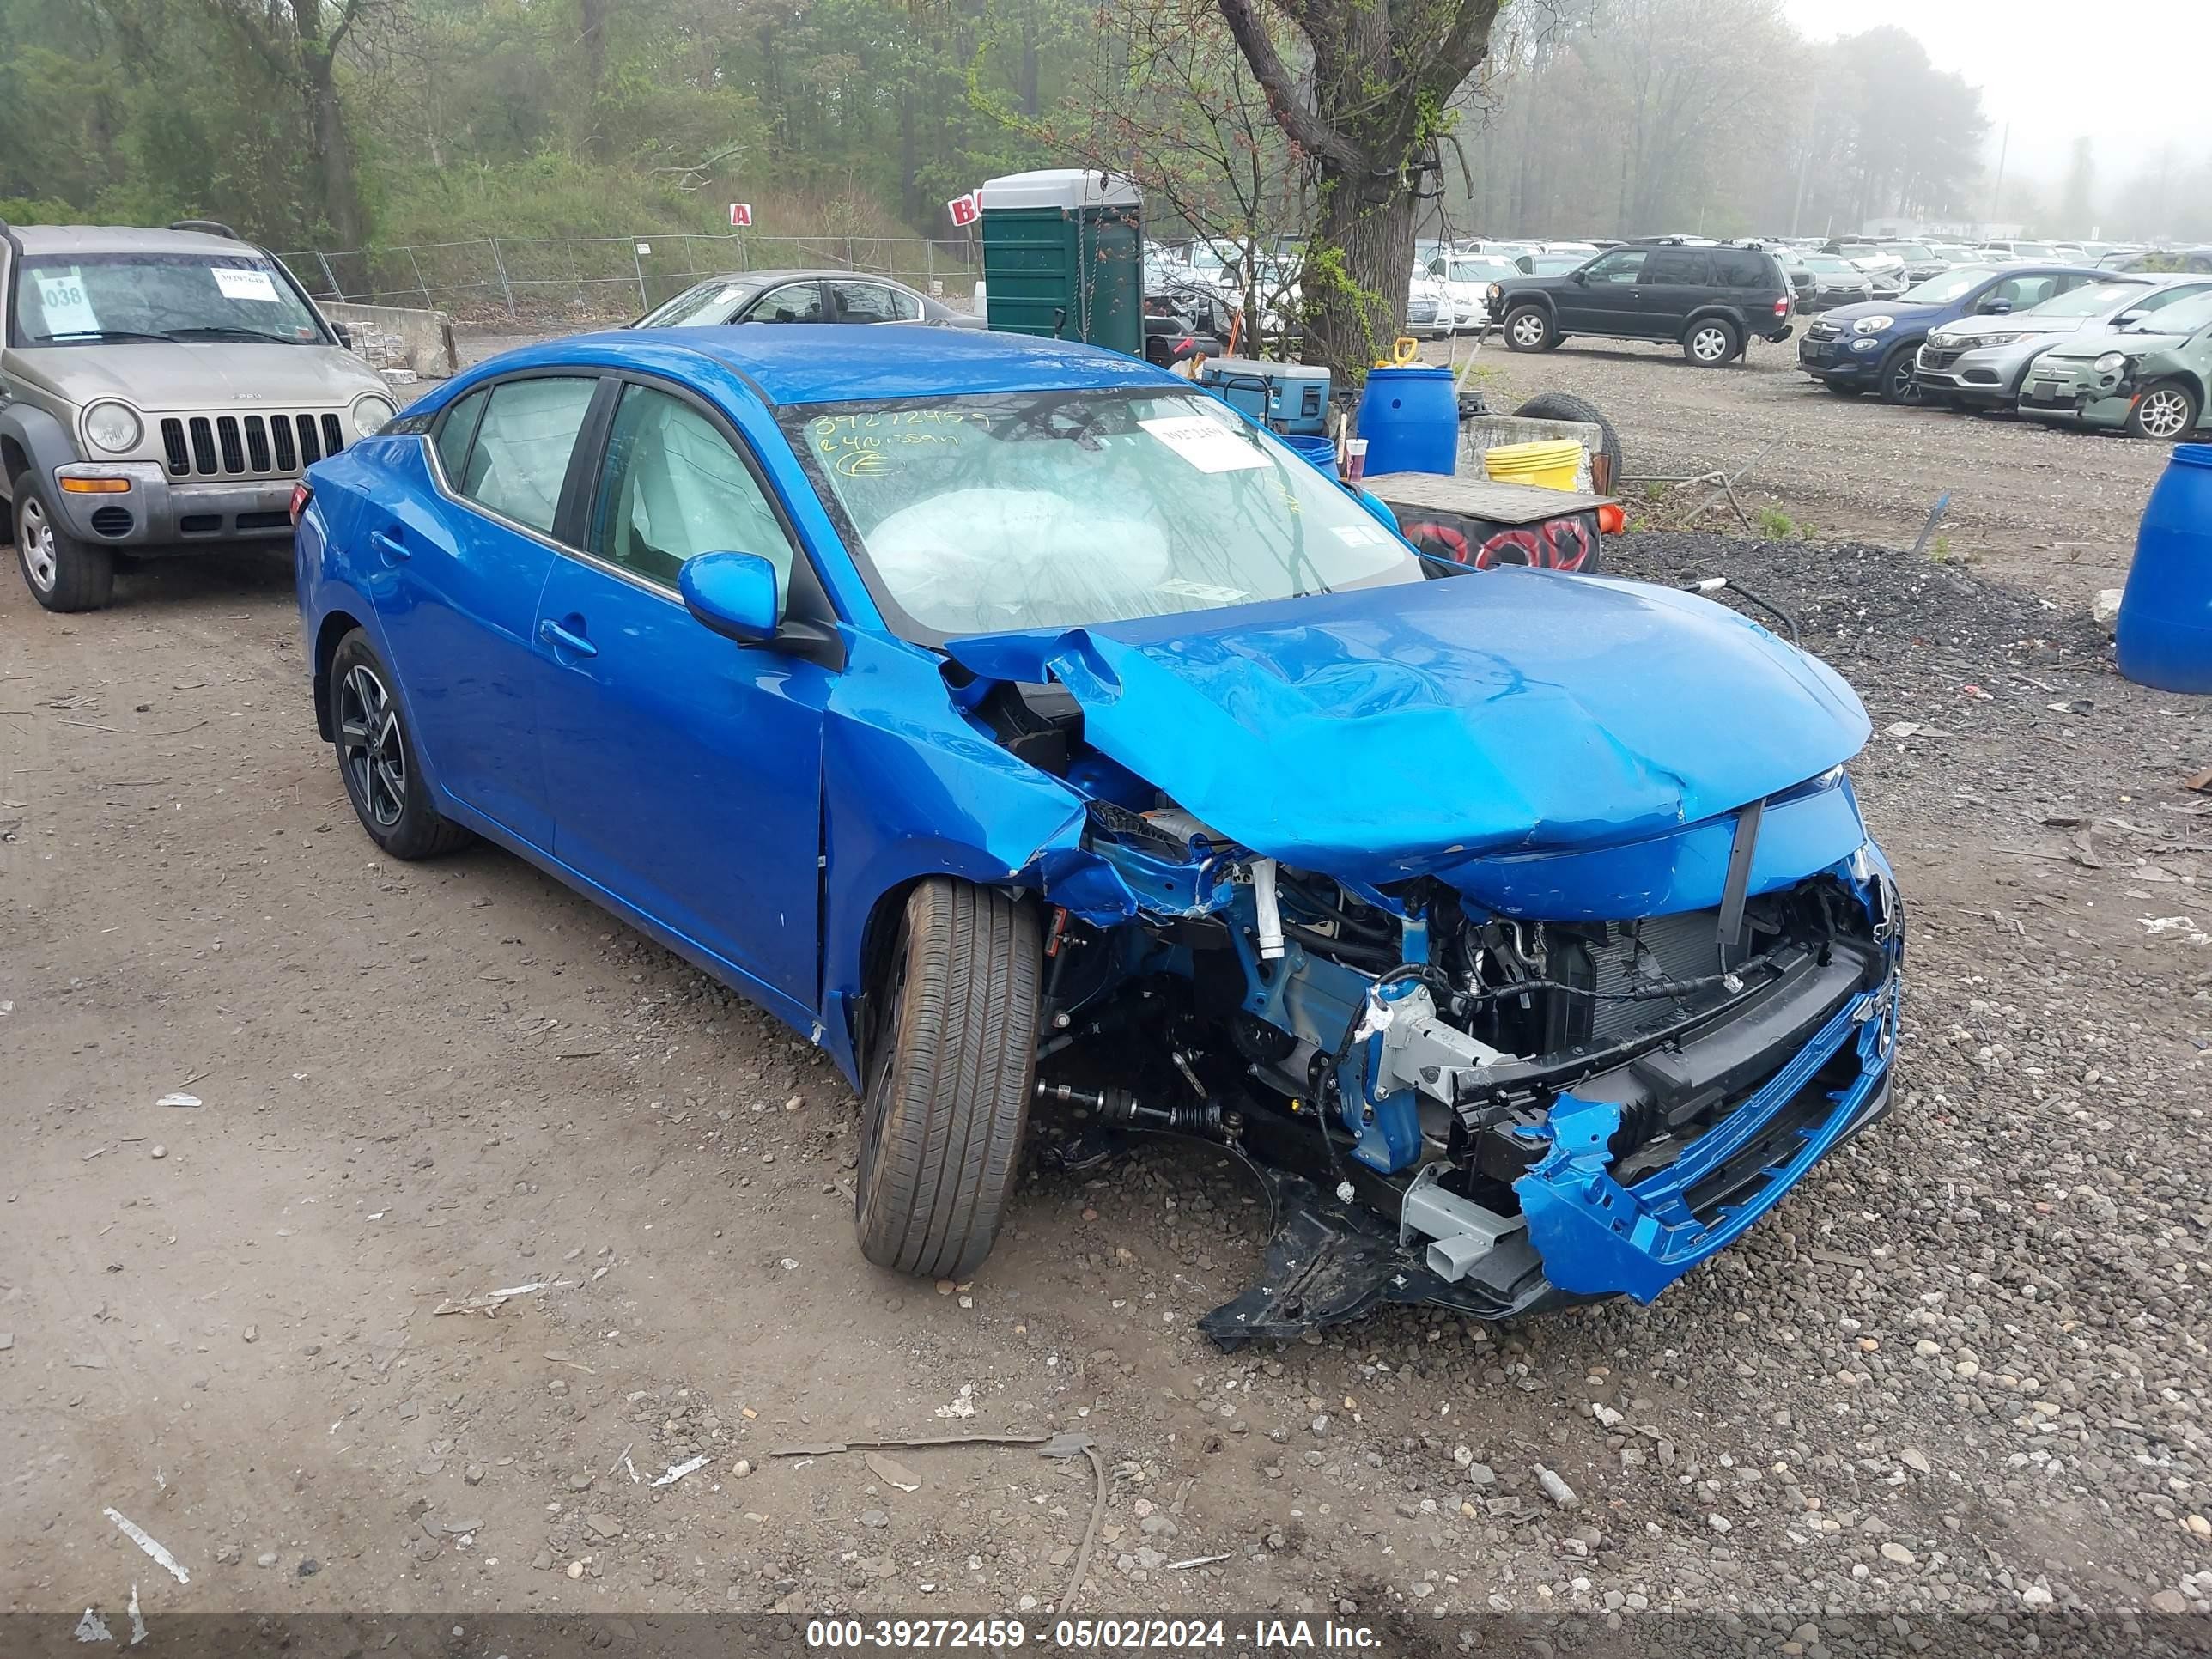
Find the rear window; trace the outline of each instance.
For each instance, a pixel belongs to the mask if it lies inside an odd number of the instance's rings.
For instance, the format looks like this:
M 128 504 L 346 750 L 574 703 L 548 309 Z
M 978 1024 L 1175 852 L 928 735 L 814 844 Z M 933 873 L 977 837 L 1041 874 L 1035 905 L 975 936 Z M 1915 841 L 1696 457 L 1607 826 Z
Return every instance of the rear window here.
M 1772 271 L 1771 257 L 1753 251 L 1720 251 L 1712 255 L 1716 282 L 1721 286 L 1741 289 L 1760 289 L 1778 288 L 1782 284 Z
M 1648 285 L 1705 285 L 1711 280 L 1707 274 L 1707 260 L 1703 252 L 1686 250 L 1655 250 L 1650 257 L 1642 279 Z

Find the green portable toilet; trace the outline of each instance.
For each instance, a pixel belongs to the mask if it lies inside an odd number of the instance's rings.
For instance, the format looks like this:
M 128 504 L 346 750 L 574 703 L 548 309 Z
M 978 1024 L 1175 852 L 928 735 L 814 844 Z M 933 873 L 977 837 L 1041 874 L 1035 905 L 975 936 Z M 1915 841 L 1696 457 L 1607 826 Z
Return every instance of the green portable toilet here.
M 1079 169 L 1049 169 L 1009 175 L 987 181 L 979 191 L 988 326 L 995 331 L 1083 341 L 1141 356 L 1143 270 L 1140 192 L 1133 181 L 1120 175 Z

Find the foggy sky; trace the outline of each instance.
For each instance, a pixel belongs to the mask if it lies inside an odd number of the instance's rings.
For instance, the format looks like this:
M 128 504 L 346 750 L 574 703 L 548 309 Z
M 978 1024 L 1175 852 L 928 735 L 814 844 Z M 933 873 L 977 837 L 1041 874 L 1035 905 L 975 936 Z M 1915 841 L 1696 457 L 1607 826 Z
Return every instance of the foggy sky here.
M 1784 10 L 1802 33 L 1818 40 L 1892 24 L 1919 38 L 1937 69 L 1958 73 L 1983 91 L 1983 108 L 1990 123 L 1986 161 L 1993 168 L 2005 125 L 2010 124 L 2008 174 L 2055 180 L 2064 173 L 2075 138 L 2086 133 L 2093 139 L 2100 185 L 2109 185 L 2135 173 L 2169 144 L 2179 156 L 2198 157 L 2212 150 L 2205 88 L 2212 73 L 2212 0 L 2126 0 L 2110 7 L 2058 0 L 1784 0 Z

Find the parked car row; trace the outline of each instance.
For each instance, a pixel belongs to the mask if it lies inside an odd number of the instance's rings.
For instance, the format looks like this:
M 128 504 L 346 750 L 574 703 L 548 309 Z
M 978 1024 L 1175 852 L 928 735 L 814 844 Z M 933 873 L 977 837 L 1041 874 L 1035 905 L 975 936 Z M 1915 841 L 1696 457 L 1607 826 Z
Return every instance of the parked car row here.
M 2013 412 L 2165 441 L 2187 437 L 2205 420 L 2212 376 L 2212 274 L 2160 276 L 2121 273 L 2075 265 L 1975 265 L 1946 271 L 1888 302 L 1863 302 L 1831 311 L 1809 325 L 1799 348 L 1799 367 L 1832 392 L 1850 397 L 1871 391 L 1891 404 L 1934 405 L 1980 412 Z

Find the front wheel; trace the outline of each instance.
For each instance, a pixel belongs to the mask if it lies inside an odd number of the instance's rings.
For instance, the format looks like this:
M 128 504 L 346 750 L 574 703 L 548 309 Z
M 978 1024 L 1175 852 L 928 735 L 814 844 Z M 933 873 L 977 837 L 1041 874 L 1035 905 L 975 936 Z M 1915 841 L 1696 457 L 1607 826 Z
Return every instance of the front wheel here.
M 2156 383 L 2135 399 L 2124 428 L 2128 436 L 2172 442 L 2188 436 L 2194 429 L 2202 411 L 2193 389 L 2177 380 Z
M 387 854 L 404 860 L 421 860 L 453 850 L 471 840 L 470 831 L 440 815 L 430 801 L 415 744 L 392 686 L 391 676 L 362 630 L 356 629 L 341 641 L 331 662 L 328 687 L 334 746 L 346 793 L 365 831 Z
M 1878 386 L 1881 398 L 1885 404 L 1904 406 L 1918 406 L 1923 400 L 1922 389 L 1913 376 L 1917 344 L 1911 343 L 1895 348 L 1884 361 L 1880 371 Z
M 35 600 L 52 612 L 77 612 L 105 607 L 112 600 L 114 578 L 114 556 L 108 548 L 82 541 L 67 532 L 46 499 L 45 488 L 27 469 L 13 481 L 14 536 L 20 568 Z
M 1557 343 L 1558 333 L 1557 325 L 1550 315 L 1540 306 L 1523 305 L 1509 311 L 1504 322 L 1504 331 L 1508 347 L 1514 351 L 1528 352 L 1548 349 Z
M 1034 1081 L 1041 943 L 1034 906 L 1001 892 L 946 878 L 930 878 L 915 887 L 905 904 L 899 938 L 875 989 L 881 1001 L 869 1053 L 856 1199 L 856 1227 L 862 1255 L 878 1265 L 918 1276 L 958 1279 L 971 1273 L 988 1255 L 1013 1184 Z
M 1693 322 L 1683 336 L 1682 345 L 1686 359 L 1695 367 L 1719 368 L 1735 358 L 1742 349 L 1741 338 L 1733 325 L 1720 318 L 1707 318 Z

